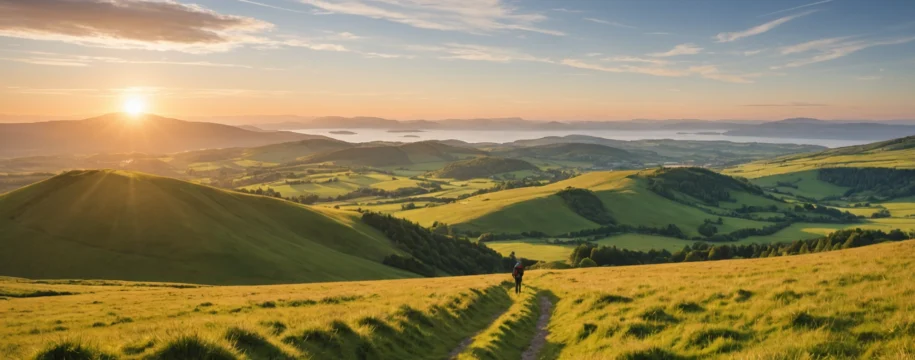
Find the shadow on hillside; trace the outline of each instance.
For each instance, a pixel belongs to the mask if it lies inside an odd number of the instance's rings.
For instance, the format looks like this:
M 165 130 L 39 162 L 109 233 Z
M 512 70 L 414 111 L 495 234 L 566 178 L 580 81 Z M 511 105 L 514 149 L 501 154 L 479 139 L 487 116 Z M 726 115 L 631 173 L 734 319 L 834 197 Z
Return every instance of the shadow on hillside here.
M 346 323 L 335 320 L 328 328 L 306 330 L 283 338 L 283 342 L 294 347 L 307 356 L 318 359 L 359 359 L 418 358 L 433 359 L 446 358 L 450 350 L 459 345 L 461 341 L 487 326 L 492 319 L 493 314 L 501 313 L 511 305 L 512 301 L 504 285 L 499 284 L 482 290 L 473 289 L 454 297 L 443 306 L 437 305 L 424 312 L 405 305 L 383 319 L 376 317 L 364 317 L 356 321 L 357 326 L 367 328 L 367 331 L 359 332 Z

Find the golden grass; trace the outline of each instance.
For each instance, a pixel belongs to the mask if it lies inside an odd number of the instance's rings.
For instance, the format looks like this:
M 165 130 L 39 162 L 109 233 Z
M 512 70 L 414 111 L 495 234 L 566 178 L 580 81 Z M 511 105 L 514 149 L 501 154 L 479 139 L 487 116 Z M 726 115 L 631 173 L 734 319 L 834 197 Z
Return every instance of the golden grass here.
M 445 278 L 292 285 L 181 288 L 177 285 L 116 282 L 44 283 L 18 279 L 0 279 L 0 291 L 56 290 L 80 294 L 0 300 L 0 358 L 28 359 L 53 345 L 69 342 L 121 358 L 143 358 L 175 352 L 216 354 L 225 358 L 254 357 L 340 359 L 373 358 L 444 358 L 465 338 L 477 335 L 461 357 L 516 359 L 534 333 L 534 290 L 549 293 L 555 304 L 542 358 L 576 359 L 639 358 L 719 358 L 764 359 L 866 358 L 908 359 L 915 354 L 915 240 L 811 255 L 746 260 L 566 270 L 529 271 L 524 282 L 530 287 L 522 296 L 506 295 L 507 274 Z

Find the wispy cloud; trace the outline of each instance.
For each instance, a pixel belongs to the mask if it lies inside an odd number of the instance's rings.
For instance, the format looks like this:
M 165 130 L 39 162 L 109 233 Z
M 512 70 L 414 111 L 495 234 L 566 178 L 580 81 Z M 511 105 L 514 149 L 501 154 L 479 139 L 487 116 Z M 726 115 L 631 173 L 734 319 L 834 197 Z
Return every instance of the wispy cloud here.
M 581 13 L 584 11 L 580 10 L 576 10 L 563 8 L 554 8 L 550 10 L 557 12 L 572 13 Z
M 759 54 L 765 51 L 767 49 L 757 49 L 755 50 L 750 50 L 744 51 L 741 53 L 745 56 L 751 56 Z
M 604 72 L 617 73 L 633 73 L 664 77 L 684 77 L 694 75 L 713 80 L 732 83 L 753 83 L 752 78 L 756 78 L 761 76 L 761 74 L 737 74 L 721 72 L 716 65 L 712 65 L 692 66 L 684 69 L 658 65 L 631 65 L 625 64 L 613 66 L 608 66 L 590 63 L 575 59 L 565 59 L 559 62 L 563 65 L 577 68 Z
M 669 57 L 683 55 L 693 55 L 698 54 L 704 49 L 691 43 L 686 43 L 677 45 L 672 49 L 666 52 L 658 53 L 651 53 L 647 55 L 657 57 Z
M 0 16 L 0 36 L 39 40 L 64 42 L 87 46 L 130 49 L 171 50 L 195 53 L 203 53 L 229 50 L 243 44 L 255 42 L 260 39 L 252 35 L 271 29 L 274 25 L 253 18 L 221 14 L 196 5 L 187 5 L 172 1 L 85 0 L 81 1 L 61 0 L 17 1 L 3 0 Z
M 268 8 L 290 12 L 306 14 L 307 12 L 292 9 L 273 5 L 251 0 L 237 0 L 237 1 L 250 4 Z
M 632 56 L 616 56 L 614 57 L 603 58 L 602 60 L 607 61 L 616 62 L 641 63 L 645 63 L 657 65 L 664 65 L 670 63 L 669 61 L 660 59 L 654 59 L 644 58 Z
M 915 37 L 875 40 L 847 40 L 851 37 L 844 37 L 840 38 L 830 38 L 811 41 L 782 48 L 780 50 L 782 54 L 786 54 L 803 53 L 811 51 L 819 53 L 811 57 L 792 61 L 783 65 L 770 67 L 774 69 L 798 67 L 833 60 L 850 55 L 857 52 L 871 47 L 880 46 L 899 45 L 915 41 Z
M 820 107 L 829 106 L 831 105 L 820 103 L 798 102 L 789 102 L 785 103 L 765 103 L 751 104 L 741 105 L 748 107 Z
M 519 61 L 532 62 L 554 63 L 550 59 L 532 55 L 512 49 L 471 44 L 448 43 L 442 46 L 411 46 L 407 48 L 416 51 L 440 53 L 439 59 L 450 60 L 460 60 L 481 61 L 503 63 L 507 63 Z
M 97 64 L 128 64 L 151 65 L 167 65 L 188 66 L 211 67 L 234 68 L 254 68 L 246 65 L 226 63 L 217 63 L 205 61 L 185 61 L 163 60 L 149 60 L 129 59 L 114 57 L 75 55 L 46 52 L 28 51 L 4 50 L 7 52 L 21 54 L 21 56 L 4 57 L 0 57 L 0 60 L 11 61 L 38 65 L 59 66 L 78 67 L 91 66 Z
M 743 31 L 735 32 L 723 32 L 716 35 L 717 42 L 732 42 L 744 38 L 761 34 L 769 31 L 781 25 L 797 18 L 805 16 L 816 12 L 816 10 L 808 11 L 783 17 L 751 28 Z
M 602 55 L 602 53 L 597 52 L 594 52 L 586 54 L 586 56 L 590 57 L 594 57 Z
M 807 7 L 823 4 L 828 3 L 834 1 L 832 0 L 821 0 L 823 1 L 819 1 L 812 3 L 802 5 L 786 9 L 784 9 L 772 12 L 765 14 L 757 16 L 759 17 L 763 17 L 767 16 L 795 10 Z
M 537 27 L 536 24 L 548 18 L 543 14 L 519 12 L 516 8 L 506 5 L 500 0 L 441 0 L 437 1 L 415 0 L 353 0 L 342 2 L 336 2 L 325 0 L 298 0 L 301 2 L 322 10 L 338 14 L 352 15 L 385 20 L 403 24 L 418 28 L 448 31 L 456 31 L 477 34 L 483 34 L 496 31 L 511 30 L 534 32 L 558 36 L 564 36 L 564 32 Z
M 636 27 L 617 22 L 604 20 L 595 18 L 584 18 L 584 20 L 597 23 L 614 26 L 616 27 L 632 29 L 636 29 Z

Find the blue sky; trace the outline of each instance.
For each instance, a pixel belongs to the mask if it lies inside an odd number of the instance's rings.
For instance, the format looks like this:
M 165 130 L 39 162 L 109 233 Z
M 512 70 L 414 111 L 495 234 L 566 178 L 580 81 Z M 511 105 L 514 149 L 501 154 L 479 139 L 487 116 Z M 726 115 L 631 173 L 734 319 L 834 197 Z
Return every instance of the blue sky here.
M 206 0 L 156 1 L 46 0 L 31 2 L 0 0 L 0 60 L 0 77 L 6 79 L 0 90 L 0 106 L 5 113 L 61 116 L 116 111 L 127 98 L 142 98 L 151 111 L 179 116 L 263 114 L 336 115 L 367 115 L 406 119 L 515 116 L 547 120 L 615 120 L 637 118 L 770 119 L 803 116 L 837 119 L 914 119 L 915 75 L 915 3 L 909 1 L 802 0 L 798 1 L 682 1 L 338 0 Z

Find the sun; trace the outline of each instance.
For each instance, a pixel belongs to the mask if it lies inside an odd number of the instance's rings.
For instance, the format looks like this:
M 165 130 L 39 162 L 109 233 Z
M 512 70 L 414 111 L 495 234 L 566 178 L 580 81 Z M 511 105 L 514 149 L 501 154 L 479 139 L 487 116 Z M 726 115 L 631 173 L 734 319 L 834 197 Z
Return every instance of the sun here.
M 137 97 L 133 97 L 127 99 L 123 104 L 123 110 L 128 114 L 134 116 L 140 115 L 144 113 L 146 109 L 146 105 L 145 101 L 141 98 Z

